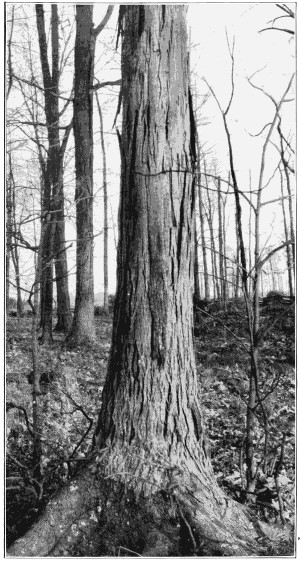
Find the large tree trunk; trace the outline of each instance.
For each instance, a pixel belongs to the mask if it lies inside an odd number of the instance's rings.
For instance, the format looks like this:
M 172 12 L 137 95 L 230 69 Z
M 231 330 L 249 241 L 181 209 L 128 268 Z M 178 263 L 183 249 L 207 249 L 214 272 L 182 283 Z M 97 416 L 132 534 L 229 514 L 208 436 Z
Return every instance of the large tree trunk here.
M 76 5 L 76 14 L 75 65 L 74 100 L 74 127 L 75 149 L 76 185 L 76 228 L 77 232 L 76 275 L 76 293 L 75 308 L 72 327 L 68 339 L 70 344 L 89 343 L 95 338 L 94 315 L 94 290 L 93 267 L 93 123 L 93 95 L 92 91 L 93 81 L 94 49 L 95 39 L 93 35 L 93 6 L 85 5 Z
M 178 6 L 135 6 L 126 8 L 123 24 L 122 72 L 123 82 L 123 107 L 120 221 L 120 239 L 118 251 L 118 286 L 114 315 L 114 326 L 110 362 L 95 439 L 98 446 L 111 448 L 108 471 L 144 497 L 155 495 L 159 489 L 174 485 L 179 503 L 211 543 L 211 552 L 216 552 L 216 537 L 224 542 L 222 552 L 247 552 L 247 546 L 242 537 L 242 529 L 246 520 L 241 509 L 239 521 L 231 510 L 221 523 L 221 507 L 226 501 L 213 476 L 203 432 L 202 413 L 197 390 L 197 381 L 192 334 L 193 261 L 192 256 L 194 199 L 195 127 L 191 102 L 185 22 L 185 8 Z M 187 500 L 187 489 L 194 488 L 194 501 Z M 235 538 L 230 543 L 237 541 L 233 547 L 228 544 L 229 527 Z M 197 503 L 199 511 L 197 517 L 191 513 Z
M 122 546 L 133 548 L 145 556 L 174 555 L 174 535 L 178 536 L 176 555 L 179 556 L 179 534 L 185 530 L 193 544 L 189 551 L 199 555 L 250 555 L 258 551 L 254 529 L 242 507 L 226 498 L 214 479 L 203 431 L 202 411 L 198 396 L 192 330 L 194 175 L 195 150 L 189 77 L 185 7 L 173 5 L 134 5 L 123 8 L 122 63 L 123 93 L 122 164 L 120 216 L 120 239 L 118 251 L 118 281 L 110 362 L 95 437 L 96 457 L 62 494 L 52 500 L 40 522 L 11 548 L 9 555 L 71 555 L 84 549 L 84 555 L 102 555 L 98 537 L 106 524 L 104 508 L 109 509 L 107 531 L 115 527 L 115 544 L 119 545 L 120 529 L 129 528 L 135 536 Z M 102 498 L 110 485 L 110 504 L 105 503 Z

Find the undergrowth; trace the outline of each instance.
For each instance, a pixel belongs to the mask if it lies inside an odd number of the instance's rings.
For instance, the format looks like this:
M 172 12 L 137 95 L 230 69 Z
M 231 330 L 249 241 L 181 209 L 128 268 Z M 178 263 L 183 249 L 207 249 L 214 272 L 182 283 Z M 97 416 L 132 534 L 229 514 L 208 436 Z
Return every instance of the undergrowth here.
M 42 428 L 42 460 L 41 477 L 38 481 L 34 476 L 32 421 L 32 397 L 31 318 L 9 318 L 7 323 L 6 386 L 6 430 L 7 434 L 6 457 L 7 492 L 6 507 L 7 545 L 23 534 L 30 526 L 55 491 L 70 478 L 89 450 L 100 404 L 109 353 L 112 325 L 111 316 L 95 317 L 97 342 L 93 348 L 87 347 L 68 351 L 61 334 L 54 333 L 54 343 L 50 346 L 41 346 L 39 350 L 39 365 L 41 392 L 40 405 Z M 264 326 L 269 327 L 261 347 L 261 390 L 266 396 L 264 405 L 268 420 L 269 443 L 268 454 L 264 459 L 263 442 L 265 422 L 258 412 L 256 431 L 256 459 L 259 464 L 259 476 L 256 490 L 249 504 L 255 519 L 262 528 L 262 548 L 266 555 L 275 556 L 288 555 L 293 549 L 294 493 L 294 407 L 295 391 L 294 368 L 294 316 L 291 307 L 283 312 L 271 309 L 262 312 Z M 229 303 L 226 310 L 218 305 L 210 304 L 197 318 L 195 326 L 195 351 L 212 462 L 219 485 L 235 500 L 243 503 L 245 499 L 245 478 L 244 447 L 249 361 L 244 305 L 240 300 Z M 284 441 L 284 458 L 276 482 L 273 474 Z M 281 511 L 284 517 L 284 526 L 280 515 L 278 490 L 282 501 Z M 126 549 L 117 555 L 128 556 Z

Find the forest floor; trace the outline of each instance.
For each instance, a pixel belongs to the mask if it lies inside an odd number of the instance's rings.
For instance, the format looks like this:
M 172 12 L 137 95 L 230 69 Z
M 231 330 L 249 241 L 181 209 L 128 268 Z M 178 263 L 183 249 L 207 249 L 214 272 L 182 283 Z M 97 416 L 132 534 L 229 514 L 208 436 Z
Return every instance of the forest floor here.
M 63 335 L 55 332 L 53 345 L 39 347 L 39 365 L 41 392 L 40 409 L 43 454 L 42 465 L 42 478 L 36 479 L 34 475 L 32 427 L 32 391 L 31 318 L 8 318 L 6 344 L 6 427 L 7 435 L 6 452 L 7 496 L 6 500 L 7 546 L 25 532 L 53 494 L 72 474 L 89 449 L 97 418 L 106 371 L 111 339 L 112 321 L 111 316 L 103 315 L 95 317 L 97 337 L 95 345 L 70 351 L 66 348 Z M 266 302 L 261 311 L 263 334 L 260 351 L 260 390 L 264 405 L 263 412 L 257 412 L 255 457 L 259 466 L 259 477 L 251 508 L 273 545 L 273 555 L 286 555 L 291 553 L 295 493 L 294 424 L 295 420 L 294 307 L 279 300 Z M 195 321 L 195 351 L 211 457 L 218 483 L 237 501 L 244 501 L 243 490 L 245 483 L 244 447 L 249 365 L 249 346 L 243 301 L 236 300 L 228 303 L 227 309 L 216 303 L 205 304 Z M 268 455 L 263 454 L 266 430 L 268 434 Z M 128 556 L 128 552 L 117 551 L 105 555 Z M 279 474 L 275 470 L 282 454 Z

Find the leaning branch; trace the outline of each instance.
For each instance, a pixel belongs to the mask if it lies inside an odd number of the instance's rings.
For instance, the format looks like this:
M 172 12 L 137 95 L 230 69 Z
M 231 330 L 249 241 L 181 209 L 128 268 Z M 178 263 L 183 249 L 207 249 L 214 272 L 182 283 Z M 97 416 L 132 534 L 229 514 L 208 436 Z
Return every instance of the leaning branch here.
M 112 14 L 114 7 L 113 5 L 109 5 L 106 13 L 104 17 L 100 23 L 93 31 L 93 34 L 96 38 L 102 30 L 103 30 L 110 18 Z
M 276 253 L 285 247 L 291 245 L 295 244 L 294 243 L 292 240 L 288 240 L 268 253 L 266 257 L 258 262 L 257 264 L 257 268 L 260 269 L 261 269 L 266 262 Z
M 109 86 L 117 86 L 121 85 L 121 79 L 117 79 L 119 80 L 111 81 L 101 82 L 100 84 L 99 80 L 97 84 L 93 86 L 92 90 L 95 91 L 96 91 L 99 89 Z

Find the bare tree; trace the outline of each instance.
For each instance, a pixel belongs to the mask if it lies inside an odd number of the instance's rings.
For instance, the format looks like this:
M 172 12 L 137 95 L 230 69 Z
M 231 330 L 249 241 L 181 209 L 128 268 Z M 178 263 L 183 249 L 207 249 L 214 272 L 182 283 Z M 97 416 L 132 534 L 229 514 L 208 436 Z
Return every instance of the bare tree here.
M 259 347 L 264 334 L 260 324 L 259 295 L 259 283 L 262 267 L 272 256 L 287 244 L 286 242 L 268 252 L 266 256 L 262 257 L 260 243 L 261 209 L 265 205 L 275 201 L 262 202 L 263 191 L 268 183 L 265 179 L 266 153 L 271 141 L 272 135 L 278 122 L 281 108 L 292 85 L 293 78 L 292 76 L 278 104 L 268 93 L 275 106 L 273 120 L 263 128 L 262 132 L 267 131 L 263 144 L 260 162 L 258 185 L 255 191 L 256 199 L 254 203 L 240 190 L 235 167 L 231 136 L 228 124 L 228 115 L 234 96 L 234 42 L 231 50 L 229 49 L 232 64 L 231 69 L 231 89 L 230 98 L 225 110 L 222 109 L 213 89 L 207 85 L 214 97 L 222 115 L 229 153 L 230 171 L 235 196 L 237 231 L 241 268 L 241 277 L 247 315 L 250 345 L 250 370 L 247 412 L 245 448 L 247 491 L 253 493 L 255 489 L 259 465 L 255 456 L 255 431 L 257 416 L 256 411 L 259 407 L 266 426 L 267 420 L 263 402 L 264 398 L 259 387 L 260 372 L 259 363 Z M 242 223 L 242 216 L 241 195 L 245 198 L 254 211 L 254 236 L 253 267 L 251 272 L 247 266 L 246 253 Z M 264 454 L 266 457 L 268 446 L 268 431 L 266 429 Z M 248 79 L 251 85 L 265 94 L 264 90 Z M 249 291 L 248 277 L 252 277 Z

